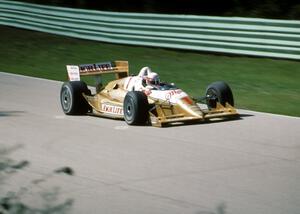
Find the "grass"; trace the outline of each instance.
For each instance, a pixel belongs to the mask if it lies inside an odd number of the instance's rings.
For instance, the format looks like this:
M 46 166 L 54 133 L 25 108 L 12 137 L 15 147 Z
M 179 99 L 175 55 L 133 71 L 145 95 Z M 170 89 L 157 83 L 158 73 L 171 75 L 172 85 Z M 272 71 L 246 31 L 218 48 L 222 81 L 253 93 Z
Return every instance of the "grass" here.
M 241 108 L 265 112 L 295 116 L 300 116 L 300 62 L 296 61 L 261 58 L 256 58 L 232 56 L 221 56 L 194 52 L 132 46 L 119 45 L 83 40 L 24 30 L 1 26 L 0 43 L 1 47 L 0 56 L 0 70 L 6 72 L 16 73 L 25 75 L 64 81 L 67 79 L 65 64 L 80 64 L 114 60 L 128 60 L 130 64 L 130 72 L 136 75 L 143 66 L 150 66 L 152 69 L 160 74 L 162 80 L 175 83 L 187 92 L 194 96 L 203 96 L 206 86 L 213 81 L 222 80 L 228 82 L 234 92 L 236 107 Z

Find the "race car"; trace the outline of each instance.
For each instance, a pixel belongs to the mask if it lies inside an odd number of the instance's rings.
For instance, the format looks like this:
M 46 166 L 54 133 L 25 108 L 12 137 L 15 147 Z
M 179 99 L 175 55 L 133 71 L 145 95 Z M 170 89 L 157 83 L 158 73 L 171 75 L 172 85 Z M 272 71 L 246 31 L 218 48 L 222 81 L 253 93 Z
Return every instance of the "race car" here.
M 143 68 L 138 75 L 129 75 L 129 70 L 128 61 L 111 61 L 91 64 L 75 65 L 66 65 L 67 69 L 69 81 L 63 83 L 60 93 L 60 99 L 63 112 L 67 115 L 78 115 L 89 114 L 118 119 L 124 119 L 128 125 L 144 125 L 148 124 L 157 127 L 162 127 L 169 124 L 174 124 L 190 122 L 198 122 L 210 120 L 217 118 L 226 118 L 238 116 L 237 110 L 234 107 L 234 101 L 232 92 L 229 86 L 223 81 L 214 82 L 207 87 L 205 95 L 198 99 L 193 98 L 172 83 L 162 82 L 157 78 L 157 74 L 147 67 Z M 91 76 L 95 76 L 96 82 L 96 89 L 93 94 L 85 82 L 81 80 L 81 76 Z M 103 85 L 102 76 L 108 74 L 115 74 L 115 79 Z M 149 77 L 153 77 L 155 81 L 148 81 Z

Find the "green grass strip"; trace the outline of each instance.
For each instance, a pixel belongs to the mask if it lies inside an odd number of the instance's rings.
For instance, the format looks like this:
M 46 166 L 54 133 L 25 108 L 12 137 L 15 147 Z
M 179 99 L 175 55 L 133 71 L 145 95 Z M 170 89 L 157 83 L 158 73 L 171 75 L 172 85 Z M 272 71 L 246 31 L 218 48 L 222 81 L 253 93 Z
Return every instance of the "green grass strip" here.
M 263 58 L 255 58 L 232 56 L 222 56 L 192 52 L 133 46 L 119 45 L 83 40 L 24 30 L 1 26 L 0 42 L 1 46 L 0 57 L 0 71 L 8 72 L 49 79 L 65 81 L 67 78 L 65 64 L 80 64 L 91 63 L 114 60 L 128 60 L 130 65 L 130 73 L 135 74 L 144 66 L 149 66 L 155 71 L 160 74 L 162 80 L 173 82 L 187 92 L 196 97 L 204 95 L 205 90 L 207 85 L 213 81 L 222 80 L 226 81 L 231 87 L 234 94 L 236 106 L 241 108 L 265 112 L 295 116 L 300 116 L 300 61 L 294 61 Z

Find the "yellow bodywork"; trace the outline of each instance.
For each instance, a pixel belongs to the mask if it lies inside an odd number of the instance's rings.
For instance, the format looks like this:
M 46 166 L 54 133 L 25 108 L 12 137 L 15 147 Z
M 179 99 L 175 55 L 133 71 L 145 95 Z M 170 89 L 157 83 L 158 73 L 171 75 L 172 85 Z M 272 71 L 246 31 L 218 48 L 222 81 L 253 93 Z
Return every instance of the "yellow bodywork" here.
M 155 99 L 148 95 L 149 111 L 149 121 L 154 126 L 161 127 L 167 124 L 170 124 L 182 122 L 198 122 L 210 120 L 217 118 L 224 118 L 238 115 L 237 110 L 232 106 L 226 103 L 225 107 L 219 103 L 217 103 L 216 107 L 211 109 L 203 109 L 193 100 L 188 96 L 180 100 L 177 104 L 173 104 L 165 100 Z M 128 91 L 124 88 L 126 77 L 129 76 L 128 63 L 127 61 L 115 61 L 114 63 L 115 67 L 111 67 L 106 70 L 97 70 L 97 69 L 85 71 L 80 71 L 80 75 L 101 75 L 109 73 L 116 73 L 116 80 L 109 82 L 105 87 L 98 90 L 96 94 L 90 95 L 82 94 L 93 109 L 93 114 L 118 119 L 124 118 L 123 107 L 123 101 Z
M 151 123 L 152 125 L 157 127 L 161 127 L 165 125 L 170 124 L 189 122 L 196 122 L 207 121 L 216 118 L 222 118 L 232 116 L 237 116 L 238 114 L 236 109 L 227 103 L 225 107 L 218 102 L 216 108 L 210 109 L 201 109 L 199 105 L 194 102 L 191 104 L 177 104 L 173 105 L 169 104 L 163 104 L 157 101 L 154 108 L 149 111 Z
M 165 125 L 170 124 L 181 122 L 198 122 L 210 120 L 216 118 L 221 118 L 238 115 L 237 110 L 226 102 L 226 107 L 217 102 L 216 108 L 210 109 L 203 109 L 196 103 L 190 99 L 188 103 L 184 101 L 178 104 L 172 104 L 167 102 L 163 100 L 153 99 L 150 97 L 148 97 L 148 102 L 150 106 L 149 111 L 149 118 L 152 125 L 157 127 L 161 127 Z M 119 109 L 123 108 L 123 102 L 127 92 L 123 87 L 124 83 L 124 79 L 120 79 L 111 82 L 103 89 L 98 93 L 92 96 L 85 95 L 85 97 L 94 110 L 93 114 L 119 119 L 123 119 L 123 109 L 122 112 Z M 114 106 L 110 112 L 105 111 L 104 106 Z

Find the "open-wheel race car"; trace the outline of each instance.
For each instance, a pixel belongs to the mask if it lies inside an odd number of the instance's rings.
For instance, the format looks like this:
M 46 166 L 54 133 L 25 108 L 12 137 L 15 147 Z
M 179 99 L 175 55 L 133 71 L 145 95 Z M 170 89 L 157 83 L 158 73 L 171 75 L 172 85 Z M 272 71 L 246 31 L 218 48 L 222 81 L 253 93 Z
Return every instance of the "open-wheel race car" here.
M 217 118 L 226 118 L 239 115 L 234 107 L 234 101 L 232 92 L 230 88 L 226 83 L 221 81 L 215 82 L 209 85 L 206 90 L 206 94 L 202 98 L 195 99 L 190 96 L 172 83 L 161 82 L 157 74 L 147 67 L 143 68 L 138 75 L 129 75 L 128 61 L 114 61 L 109 62 L 79 65 L 67 65 L 69 81 L 62 84 L 60 95 L 61 106 L 65 114 L 70 115 L 92 114 L 117 119 L 124 119 L 128 125 L 143 125 L 150 124 L 157 127 L 161 127 L 167 124 L 172 124 L 188 122 L 198 122 L 210 120 Z M 96 90 L 93 94 L 85 82 L 81 81 L 80 76 L 92 75 L 96 77 Z M 111 81 L 103 85 L 101 75 L 115 73 L 115 80 Z M 200 107 L 199 102 L 205 103 L 205 107 Z

